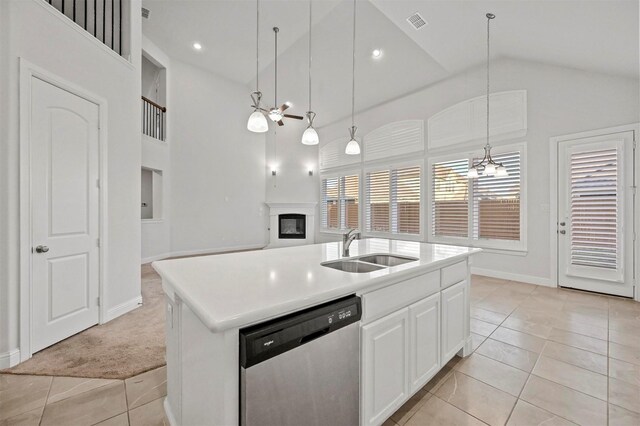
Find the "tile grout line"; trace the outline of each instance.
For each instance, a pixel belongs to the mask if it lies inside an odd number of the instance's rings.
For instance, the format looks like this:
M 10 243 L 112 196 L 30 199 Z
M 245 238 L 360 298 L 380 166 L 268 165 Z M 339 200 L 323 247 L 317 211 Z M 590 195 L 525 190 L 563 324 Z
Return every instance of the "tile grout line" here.
M 40 418 L 38 424 L 40 426 L 42 423 L 44 417 L 44 413 L 50 394 L 54 379 L 54 377 L 51 377 L 51 379 L 47 393 L 44 403 L 42 407 L 42 411 L 40 415 Z

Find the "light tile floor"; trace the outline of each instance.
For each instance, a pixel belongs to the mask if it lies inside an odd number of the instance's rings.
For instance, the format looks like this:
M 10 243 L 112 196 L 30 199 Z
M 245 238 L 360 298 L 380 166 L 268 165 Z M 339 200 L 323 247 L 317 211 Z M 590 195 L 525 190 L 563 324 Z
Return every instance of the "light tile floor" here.
M 640 425 L 640 304 L 627 300 L 567 290 L 541 287 L 510 281 L 473 276 L 471 290 L 471 327 L 474 353 L 466 359 L 454 358 L 421 390 L 386 422 L 385 426 L 458 425 L 572 425 L 597 426 Z M 168 424 L 162 406 L 166 390 L 166 367 L 122 381 L 57 377 L 0 375 L 0 425 L 159 425 Z
M 556 289 L 485 277 L 473 276 L 471 290 L 471 328 L 474 353 L 466 359 L 455 358 L 428 384 L 389 419 L 384 426 L 453 425 L 535 425 L 640 426 L 640 304 L 629 300 L 563 289 Z

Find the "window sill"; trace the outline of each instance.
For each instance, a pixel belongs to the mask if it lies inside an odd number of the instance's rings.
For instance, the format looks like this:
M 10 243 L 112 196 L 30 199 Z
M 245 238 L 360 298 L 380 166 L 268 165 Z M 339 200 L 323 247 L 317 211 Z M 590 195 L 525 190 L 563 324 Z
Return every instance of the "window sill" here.
M 455 239 L 451 240 L 447 239 L 429 239 L 427 243 L 436 244 L 443 244 L 470 247 L 482 249 L 484 253 L 518 256 L 525 256 L 529 253 L 526 247 L 501 247 L 494 245 L 473 243 L 466 239 Z

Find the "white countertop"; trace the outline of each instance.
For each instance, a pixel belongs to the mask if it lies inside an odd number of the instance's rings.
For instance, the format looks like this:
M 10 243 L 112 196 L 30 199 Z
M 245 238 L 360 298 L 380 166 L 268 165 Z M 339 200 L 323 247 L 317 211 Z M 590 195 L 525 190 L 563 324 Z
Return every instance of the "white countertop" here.
M 355 293 L 360 294 L 398 282 L 462 259 L 481 251 L 475 248 L 381 239 L 354 240 L 350 249 L 350 257 L 378 253 L 390 253 L 420 258 L 416 261 L 367 273 L 349 273 L 322 266 L 321 262 L 341 259 L 342 243 L 329 243 L 159 261 L 153 263 L 153 268 L 163 277 L 163 288 L 166 293 L 179 296 L 213 333 L 235 328 L 240 328 L 344 296 Z

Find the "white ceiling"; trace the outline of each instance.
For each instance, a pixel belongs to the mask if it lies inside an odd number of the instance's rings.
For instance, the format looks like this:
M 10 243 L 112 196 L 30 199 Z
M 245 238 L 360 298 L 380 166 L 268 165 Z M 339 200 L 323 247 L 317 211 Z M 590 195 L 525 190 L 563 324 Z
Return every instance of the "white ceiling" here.
M 356 110 L 362 110 L 413 91 L 460 71 L 484 62 L 486 53 L 486 11 L 497 14 L 492 24 L 492 56 L 518 58 L 638 78 L 639 51 L 638 38 L 638 0 L 512 0 L 494 1 L 472 0 L 357 0 L 356 85 Z M 206 69 L 251 88 L 255 86 L 255 0 L 143 0 L 143 5 L 151 10 L 151 18 L 143 21 L 143 33 L 173 57 Z M 313 108 L 318 114 L 316 125 L 322 126 L 348 115 L 351 107 L 351 70 L 352 2 L 348 0 L 314 0 L 313 39 Z M 308 2 L 303 0 L 261 0 L 260 49 L 261 62 L 260 87 L 269 106 L 273 105 L 273 26 L 279 26 L 279 65 L 278 103 L 288 100 L 294 103 L 291 113 L 303 115 L 307 108 Z M 429 24 L 417 32 L 406 22 L 406 18 L 418 10 Z M 376 61 L 370 56 L 374 48 L 383 49 L 383 56 Z M 203 43 L 204 51 L 196 52 L 190 47 L 195 40 Z

